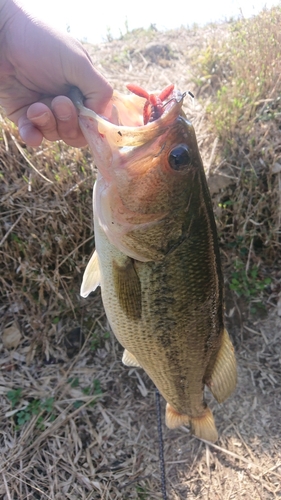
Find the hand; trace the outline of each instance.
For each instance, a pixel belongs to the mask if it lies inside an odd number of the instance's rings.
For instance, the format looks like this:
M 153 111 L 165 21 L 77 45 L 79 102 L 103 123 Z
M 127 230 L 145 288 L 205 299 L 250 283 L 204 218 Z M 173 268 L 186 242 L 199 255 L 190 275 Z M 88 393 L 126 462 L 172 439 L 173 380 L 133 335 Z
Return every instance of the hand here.
M 0 104 L 9 118 L 18 125 L 21 137 L 29 145 L 35 147 L 39 145 L 44 137 L 51 141 L 62 139 L 69 145 L 79 147 L 84 146 L 86 142 L 79 127 L 76 108 L 67 96 L 72 85 L 78 87 L 84 96 L 86 106 L 100 114 L 106 114 L 106 107 L 112 94 L 112 89 L 108 82 L 95 70 L 89 56 L 80 43 L 68 36 L 55 31 L 44 23 L 33 18 L 25 12 L 12 0 L 0 0 Z

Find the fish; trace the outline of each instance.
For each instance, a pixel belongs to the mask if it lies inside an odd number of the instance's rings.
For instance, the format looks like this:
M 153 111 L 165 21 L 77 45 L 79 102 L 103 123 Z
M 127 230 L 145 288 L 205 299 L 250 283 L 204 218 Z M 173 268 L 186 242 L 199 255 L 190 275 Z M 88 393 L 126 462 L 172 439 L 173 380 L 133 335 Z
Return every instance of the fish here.
M 217 441 L 218 435 L 212 411 L 205 402 L 204 389 L 206 385 L 219 404 L 225 401 L 235 389 L 237 377 L 236 359 L 233 346 L 224 324 L 224 290 L 217 232 L 209 190 L 193 126 L 182 110 L 185 94 L 170 85 L 158 93 L 150 93 L 135 84 L 129 84 L 130 95 L 114 92 L 111 102 L 111 116 L 106 118 L 83 106 L 83 96 L 75 91 L 71 97 L 78 109 L 80 127 L 91 149 L 98 172 L 93 194 L 95 250 L 85 270 L 81 288 L 81 297 L 86 297 L 99 286 L 105 311 L 113 332 L 124 349 L 123 364 L 130 367 L 140 367 L 146 372 L 166 401 L 165 423 L 171 430 L 186 424 L 196 437 L 212 442 Z

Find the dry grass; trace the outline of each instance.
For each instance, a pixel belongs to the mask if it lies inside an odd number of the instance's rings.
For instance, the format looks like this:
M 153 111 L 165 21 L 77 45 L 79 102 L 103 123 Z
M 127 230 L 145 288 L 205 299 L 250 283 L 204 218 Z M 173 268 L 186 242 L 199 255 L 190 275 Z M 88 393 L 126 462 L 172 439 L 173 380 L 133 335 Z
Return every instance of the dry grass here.
M 46 143 L 36 151 L 26 149 L 12 126 L 2 119 L 0 143 L 1 207 L 0 257 L 1 274 L 0 311 L 0 477 L 0 498 L 4 500 L 43 499 L 61 500 L 118 499 L 161 499 L 154 387 L 143 372 L 123 367 L 121 363 L 121 348 L 110 335 L 98 292 L 86 300 L 79 297 L 81 276 L 93 248 L 91 192 L 95 177 L 95 169 L 88 151 L 76 150 L 63 145 Z M 276 306 L 281 289 L 280 252 L 281 188 L 280 112 L 277 96 L 280 88 L 273 65 L 267 74 L 265 92 L 270 100 L 255 104 L 248 98 L 224 137 L 218 127 L 232 102 L 239 60 L 222 51 L 225 43 L 230 51 L 230 39 L 242 33 L 246 43 L 253 42 L 252 28 L 258 25 L 247 21 L 237 25 L 215 26 L 195 31 L 181 30 L 164 34 L 151 30 L 129 34 L 120 40 L 89 48 L 95 64 L 114 86 L 123 91 L 126 82 L 135 82 L 155 91 L 174 81 L 180 89 L 199 93 L 202 100 L 188 103 L 186 110 L 195 127 L 199 145 L 209 178 L 219 230 L 227 280 L 231 282 L 235 258 L 242 262 L 245 280 L 254 265 L 259 269 L 255 283 L 258 296 L 250 295 L 251 302 L 263 300 L 266 318 L 249 317 L 248 306 L 238 292 L 227 294 L 226 312 L 229 330 L 235 343 L 239 367 L 238 389 L 232 398 L 220 407 L 211 400 L 220 434 L 218 445 L 208 445 L 190 436 L 187 429 L 172 431 L 164 429 L 168 498 L 175 500 L 192 499 L 281 499 L 280 410 L 280 335 L 281 321 Z M 277 36 L 276 28 L 277 10 L 258 19 L 260 47 L 270 31 Z M 265 296 L 257 285 L 268 274 L 273 278 Z M 206 61 L 216 61 L 215 71 L 207 70 Z M 219 92 L 223 86 L 227 88 L 223 103 Z M 258 59 L 253 53 L 251 68 Z M 248 78 L 244 61 L 244 79 Z
M 269 11 L 265 11 L 255 18 L 231 24 L 221 37 L 214 35 L 194 59 L 193 64 L 194 81 L 198 84 L 201 94 L 205 99 L 210 128 L 220 139 L 220 146 L 215 159 L 221 171 L 234 180 L 228 186 L 220 200 L 220 221 L 223 232 L 222 243 L 233 247 L 240 256 L 252 259 L 254 264 L 263 259 L 280 267 L 280 246 L 281 206 L 280 181 L 281 149 L 280 145 L 281 107 L 280 93 L 281 87 L 281 34 L 280 30 L 281 16 L 281 8 L 274 8 Z M 250 256 L 244 255 L 250 251 Z

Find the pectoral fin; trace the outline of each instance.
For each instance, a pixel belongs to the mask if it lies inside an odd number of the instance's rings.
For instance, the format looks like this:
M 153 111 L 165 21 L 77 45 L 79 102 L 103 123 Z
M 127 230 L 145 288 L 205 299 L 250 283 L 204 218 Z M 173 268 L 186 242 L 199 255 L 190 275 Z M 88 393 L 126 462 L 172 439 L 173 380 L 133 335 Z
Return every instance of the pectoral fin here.
M 86 297 L 100 285 L 100 272 L 98 260 L 97 252 L 95 251 L 86 267 L 83 277 L 82 283 L 80 291 L 80 295 L 85 298 Z
M 220 403 L 229 397 L 235 388 L 237 380 L 237 371 L 235 355 L 233 346 L 226 329 L 224 329 L 221 346 L 216 359 L 210 378 L 206 382 L 206 383 L 217 401 Z
M 142 307 L 141 300 L 141 286 L 140 281 L 135 269 L 133 259 L 126 257 L 122 263 L 113 262 L 113 271 L 114 283 L 119 303 L 122 309 L 126 314 L 129 319 L 135 320 L 141 318 L 141 311 Z
M 137 360 L 134 355 L 133 355 L 126 349 L 125 349 L 123 354 L 122 361 L 125 366 L 132 367 L 141 367 L 141 366 Z

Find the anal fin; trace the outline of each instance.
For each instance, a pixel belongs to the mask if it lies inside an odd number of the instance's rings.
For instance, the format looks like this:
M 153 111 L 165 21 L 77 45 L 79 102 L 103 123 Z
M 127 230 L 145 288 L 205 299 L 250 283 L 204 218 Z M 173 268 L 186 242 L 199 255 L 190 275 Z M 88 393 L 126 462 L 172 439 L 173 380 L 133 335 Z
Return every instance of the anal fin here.
M 93 254 L 87 265 L 84 273 L 81 287 L 80 291 L 80 295 L 85 298 L 92 292 L 100 285 L 100 270 L 98 260 L 97 252 L 95 250 Z
M 188 415 L 179 413 L 167 402 L 166 409 L 166 424 L 169 429 L 174 429 L 183 425 L 190 425 L 192 434 L 199 438 L 212 442 L 217 441 L 218 435 L 215 424 L 213 415 L 211 410 L 207 406 L 202 416 L 198 417 L 189 417 Z
M 167 403 L 166 408 L 166 413 L 165 418 L 166 426 L 170 429 L 174 429 L 183 425 L 189 425 L 190 421 L 190 419 L 188 415 L 178 413 L 169 403 Z
M 141 366 L 134 355 L 130 353 L 127 349 L 125 349 L 123 354 L 122 361 L 125 366 L 132 367 L 141 367 Z
M 227 399 L 234 390 L 237 382 L 237 369 L 234 348 L 228 334 L 227 330 L 224 329 L 221 346 L 219 351 L 211 374 L 206 383 L 216 400 L 220 403 Z

